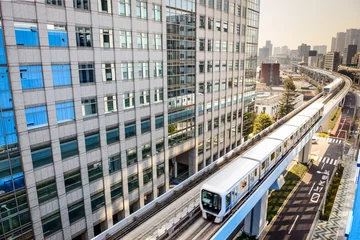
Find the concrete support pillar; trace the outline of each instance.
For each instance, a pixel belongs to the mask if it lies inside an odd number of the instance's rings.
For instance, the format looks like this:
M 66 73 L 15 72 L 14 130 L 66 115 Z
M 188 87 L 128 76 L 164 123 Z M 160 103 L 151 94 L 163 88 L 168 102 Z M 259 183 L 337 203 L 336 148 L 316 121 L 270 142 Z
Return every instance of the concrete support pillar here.
M 173 170 L 173 178 L 177 178 L 178 174 L 178 165 L 177 161 L 174 161 Z
M 197 147 L 194 148 L 193 148 L 188 152 L 189 160 L 189 177 L 196 173 L 198 170 L 198 164 L 197 151 Z
M 311 152 L 312 140 L 311 138 L 307 144 L 306 142 L 306 144 L 300 152 L 299 155 L 299 160 L 297 160 L 301 163 L 305 163 L 304 164 L 308 163 L 309 159 L 309 156 Z
M 244 232 L 248 235 L 250 236 L 254 236 L 258 237 L 266 226 L 266 219 L 268 200 L 268 192 L 267 190 L 263 196 L 245 218 Z

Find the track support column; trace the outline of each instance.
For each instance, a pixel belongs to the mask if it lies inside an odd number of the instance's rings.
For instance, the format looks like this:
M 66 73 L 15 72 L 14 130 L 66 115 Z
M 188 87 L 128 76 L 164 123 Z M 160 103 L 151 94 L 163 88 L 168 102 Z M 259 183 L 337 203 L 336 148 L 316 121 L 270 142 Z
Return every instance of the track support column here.
M 306 142 L 306 144 L 300 152 L 299 155 L 299 162 L 302 163 L 307 164 L 309 160 L 309 156 L 311 152 L 312 140 L 311 138 L 307 144 Z
M 244 231 L 247 235 L 251 236 L 255 236 L 258 237 L 266 226 L 266 222 L 268 197 L 268 192 L 267 190 L 263 196 L 254 207 L 248 214 L 245 219 Z

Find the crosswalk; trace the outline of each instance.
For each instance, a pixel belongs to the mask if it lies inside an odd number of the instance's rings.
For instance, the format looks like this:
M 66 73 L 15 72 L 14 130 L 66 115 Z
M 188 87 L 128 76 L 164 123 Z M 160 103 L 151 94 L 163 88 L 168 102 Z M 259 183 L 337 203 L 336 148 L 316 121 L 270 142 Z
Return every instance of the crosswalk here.
M 320 163 L 324 163 L 327 164 L 334 165 L 336 166 L 338 162 L 338 160 L 336 159 L 331 158 L 327 157 L 322 157 L 324 156 L 318 158 L 320 159 L 316 160 Z
M 330 143 L 337 144 L 341 144 L 343 140 L 342 139 L 330 138 L 318 138 L 318 140 L 323 141 Z

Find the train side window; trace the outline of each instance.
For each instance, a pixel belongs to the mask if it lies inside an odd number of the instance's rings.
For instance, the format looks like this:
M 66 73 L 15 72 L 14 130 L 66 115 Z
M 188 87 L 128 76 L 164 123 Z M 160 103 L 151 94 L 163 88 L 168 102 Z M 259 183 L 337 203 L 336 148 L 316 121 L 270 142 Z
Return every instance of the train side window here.
M 262 161 L 261 170 L 264 170 L 265 168 L 265 163 L 266 165 L 265 160 L 263 163 Z
M 269 160 L 273 161 L 274 160 L 276 155 L 274 151 L 271 155 L 271 159 Z
M 243 190 L 247 185 L 247 180 L 246 179 L 244 180 L 240 183 L 240 189 Z
M 284 148 L 286 148 L 287 147 L 288 141 L 285 141 L 284 144 Z M 291 138 L 292 138 L 292 137 L 291 136 Z
M 258 169 L 256 168 L 254 172 L 254 173 L 255 178 L 258 174 Z
M 226 207 L 228 207 L 230 205 L 231 201 L 231 193 L 228 193 L 226 196 Z

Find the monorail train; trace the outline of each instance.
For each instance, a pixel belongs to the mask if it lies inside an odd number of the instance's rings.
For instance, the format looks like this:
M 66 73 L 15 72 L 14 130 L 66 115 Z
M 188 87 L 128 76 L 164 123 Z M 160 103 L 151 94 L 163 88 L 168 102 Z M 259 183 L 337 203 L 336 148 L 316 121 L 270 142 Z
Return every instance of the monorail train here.
M 231 210 L 246 194 L 257 182 L 261 180 L 264 176 L 291 148 L 321 117 L 324 109 L 324 104 L 315 102 L 302 111 L 266 137 L 264 139 L 227 165 L 226 167 L 218 172 L 201 187 L 200 207 L 202 211 L 203 218 L 208 219 L 214 219 L 214 223 L 222 222 L 224 218 Z M 223 157 L 230 157 L 226 155 Z

